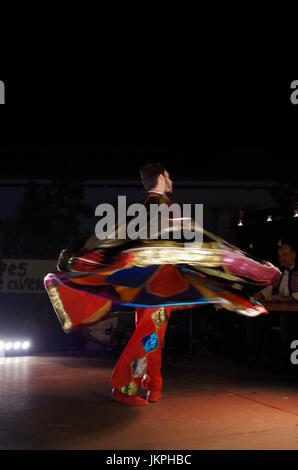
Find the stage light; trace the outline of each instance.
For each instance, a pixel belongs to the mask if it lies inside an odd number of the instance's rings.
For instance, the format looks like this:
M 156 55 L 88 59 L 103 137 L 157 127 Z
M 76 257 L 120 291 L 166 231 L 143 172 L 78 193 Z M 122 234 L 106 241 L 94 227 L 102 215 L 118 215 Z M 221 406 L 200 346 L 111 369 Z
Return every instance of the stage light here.
M 267 222 L 272 222 L 272 216 L 269 214 L 267 217 Z
M 0 354 L 2 357 L 8 355 L 16 355 L 14 354 L 22 355 L 26 354 L 31 347 L 31 343 L 30 341 L 25 339 L 23 340 L 18 339 L 14 340 L 12 339 L 8 339 L 6 340 L 0 340 Z
M 242 210 L 240 210 L 239 217 L 238 226 L 243 226 L 243 219 L 244 211 Z
M 298 209 L 296 210 L 294 210 L 293 218 L 294 216 L 294 218 L 298 217 Z

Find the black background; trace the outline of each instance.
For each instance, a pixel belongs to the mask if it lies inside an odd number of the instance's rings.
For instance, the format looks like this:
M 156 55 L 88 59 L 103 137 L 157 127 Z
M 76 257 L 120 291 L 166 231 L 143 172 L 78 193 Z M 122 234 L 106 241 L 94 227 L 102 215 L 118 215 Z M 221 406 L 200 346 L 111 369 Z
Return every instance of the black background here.
M 2 78 L 6 87 L 6 105 L 1 107 L 1 176 L 12 175 L 66 174 L 70 175 L 137 175 L 139 164 L 149 160 L 160 160 L 166 163 L 174 176 L 257 175 L 283 175 L 292 174 L 297 157 L 298 123 L 298 105 L 291 104 L 290 97 L 292 91 L 290 85 L 298 76 L 277 67 L 273 70 L 261 69 L 257 63 L 251 63 L 241 70 L 236 63 L 209 68 L 202 65 L 199 71 L 195 66 L 179 68 L 179 72 L 153 65 L 150 70 L 142 73 L 133 68 L 137 64 L 127 64 L 121 73 L 82 70 L 76 74 L 66 68 L 51 74 L 31 71 L 25 73 L 12 69 Z

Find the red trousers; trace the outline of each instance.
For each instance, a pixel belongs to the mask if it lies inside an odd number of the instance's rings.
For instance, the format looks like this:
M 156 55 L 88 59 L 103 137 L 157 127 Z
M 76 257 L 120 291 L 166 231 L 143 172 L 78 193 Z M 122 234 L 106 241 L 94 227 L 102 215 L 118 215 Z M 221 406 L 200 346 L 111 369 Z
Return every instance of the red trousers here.
M 137 308 L 135 318 L 136 328 L 120 357 L 112 374 L 111 381 L 112 387 L 117 389 L 123 393 L 130 395 L 137 395 L 138 386 L 142 384 L 143 387 L 153 391 L 161 390 L 162 386 L 161 365 L 161 353 L 164 336 L 171 311 L 171 307 L 158 307 L 153 308 Z

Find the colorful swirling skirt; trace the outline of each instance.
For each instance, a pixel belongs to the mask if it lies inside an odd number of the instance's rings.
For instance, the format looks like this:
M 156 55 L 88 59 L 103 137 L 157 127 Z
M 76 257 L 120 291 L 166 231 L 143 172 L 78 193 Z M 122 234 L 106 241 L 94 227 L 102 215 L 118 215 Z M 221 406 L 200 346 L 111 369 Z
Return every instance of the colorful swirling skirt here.
M 68 271 L 47 274 L 44 281 L 47 292 L 63 329 L 68 332 L 79 326 L 93 324 L 105 318 L 109 313 L 125 309 L 146 308 L 165 306 L 172 306 L 174 310 L 214 303 L 217 307 L 248 316 L 255 316 L 268 311 L 251 296 L 243 293 L 245 285 L 253 284 L 257 286 L 272 284 L 280 277 L 280 271 L 270 263 L 256 261 L 248 257 L 239 250 L 233 250 L 213 243 L 200 246 L 193 244 L 187 247 L 168 244 L 150 244 L 121 252 L 112 258 L 103 250 L 98 249 L 70 259 Z

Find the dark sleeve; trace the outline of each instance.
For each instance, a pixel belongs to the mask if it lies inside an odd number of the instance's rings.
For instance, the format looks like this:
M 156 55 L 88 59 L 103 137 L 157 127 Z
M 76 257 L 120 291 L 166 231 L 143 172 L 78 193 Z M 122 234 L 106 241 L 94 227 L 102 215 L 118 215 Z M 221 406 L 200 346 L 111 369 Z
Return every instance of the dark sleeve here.
M 298 293 L 298 270 L 296 270 L 292 273 L 291 286 L 292 293 Z

